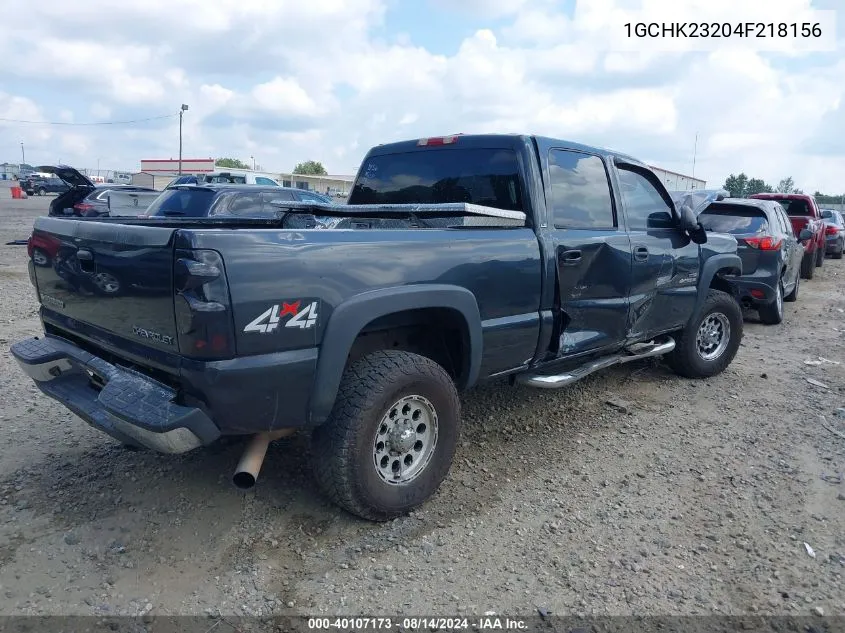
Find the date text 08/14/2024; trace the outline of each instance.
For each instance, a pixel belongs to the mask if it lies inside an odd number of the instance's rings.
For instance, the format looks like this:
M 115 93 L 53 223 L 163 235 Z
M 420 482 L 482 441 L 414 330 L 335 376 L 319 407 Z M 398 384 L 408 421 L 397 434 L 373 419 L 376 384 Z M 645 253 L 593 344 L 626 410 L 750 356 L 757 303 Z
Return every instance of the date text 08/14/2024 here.
M 523 620 L 516 618 L 503 617 L 491 615 L 471 618 L 465 617 L 340 617 L 308 618 L 307 627 L 311 630 L 316 630 L 367 631 L 393 630 L 410 631 L 492 630 L 527 630 L 527 623 Z

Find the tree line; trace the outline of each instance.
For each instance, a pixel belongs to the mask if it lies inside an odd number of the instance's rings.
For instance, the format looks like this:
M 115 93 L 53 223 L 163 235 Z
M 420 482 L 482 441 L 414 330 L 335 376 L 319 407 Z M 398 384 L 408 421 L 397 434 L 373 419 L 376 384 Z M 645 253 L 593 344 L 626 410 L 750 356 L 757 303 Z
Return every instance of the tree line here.
M 759 178 L 749 178 L 744 172 L 737 175 L 732 174 L 727 178 L 723 187 L 733 197 L 747 197 L 757 193 L 775 193 L 798 194 L 804 193 L 802 189 L 796 188 L 792 176 L 781 179 L 775 188 Z M 835 195 L 827 195 L 817 191 L 813 194 L 818 204 L 838 204 L 842 202 L 845 194 Z
M 322 163 L 318 161 L 309 160 L 297 164 L 291 173 L 301 175 L 311 175 L 324 176 L 328 174 Z M 236 158 L 226 157 L 224 158 L 219 158 L 215 160 L 215 166 L 224 168 L 237 169 L 250 169 L 249 164 Z M 260 166 L 256 168 L 260 171 Z

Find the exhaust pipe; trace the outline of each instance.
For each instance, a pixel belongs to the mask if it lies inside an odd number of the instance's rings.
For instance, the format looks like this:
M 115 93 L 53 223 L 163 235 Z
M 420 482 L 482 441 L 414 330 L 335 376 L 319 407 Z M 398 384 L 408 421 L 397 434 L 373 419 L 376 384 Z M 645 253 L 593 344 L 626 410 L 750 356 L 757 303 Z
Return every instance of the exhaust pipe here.
M 244 452 L 233 476 L 233 482 L 236 487 L 243 490 L 251 489 L 255 484 L 270 442 L 294 433 L 296 429 L 291 428 L 256 434 L 250 441 Z

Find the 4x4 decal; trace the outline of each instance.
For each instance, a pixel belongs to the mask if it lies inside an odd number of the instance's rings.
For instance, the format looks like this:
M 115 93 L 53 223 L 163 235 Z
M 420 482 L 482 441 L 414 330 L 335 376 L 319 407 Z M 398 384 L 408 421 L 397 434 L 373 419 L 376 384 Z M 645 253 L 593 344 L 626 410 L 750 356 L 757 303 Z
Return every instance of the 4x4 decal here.
M 301 299 L 294 302 L 284 302 L 272 306 L 247 325 L 243 331 L 248 332 L 270 333 L 275 331 L 286 317 L 290 317 L 283 325 L 287 328 L 309 329 L 316 325 L 318 316 L 316 300 L 301 308 Z

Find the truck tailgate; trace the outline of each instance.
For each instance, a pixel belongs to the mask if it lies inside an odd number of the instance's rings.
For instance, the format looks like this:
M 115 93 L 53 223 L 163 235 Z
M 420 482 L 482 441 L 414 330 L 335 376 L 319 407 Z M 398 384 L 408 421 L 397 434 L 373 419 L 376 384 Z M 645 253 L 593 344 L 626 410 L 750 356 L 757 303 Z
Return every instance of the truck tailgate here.
M 36 220 L 32 238 L 47 254 L 34 268 L 37 287 L 43 307 L 68 319 L 95 326 L 137 344 L 175 353 L 179 350 L 174 310 L 173 280 L 173 228 L 42 217 Z

